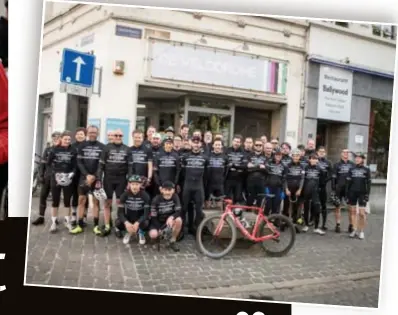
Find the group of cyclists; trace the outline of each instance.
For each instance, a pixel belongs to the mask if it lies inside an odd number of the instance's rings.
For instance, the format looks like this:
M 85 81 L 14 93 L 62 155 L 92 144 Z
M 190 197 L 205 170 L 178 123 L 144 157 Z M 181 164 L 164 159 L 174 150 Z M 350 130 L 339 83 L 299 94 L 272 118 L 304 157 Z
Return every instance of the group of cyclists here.
M 65 224 L 71 234 L 80 234 L 87 225 L 88 195 L 93 194 L 93 208 L 94 234 L 107 237 L 114 228 L 116 236 L 128 244 L 132 236 L 136 236 L 140 244 L 146 244 L 145 234 L 155 241 L 166 227 L 170 232 L 169 247 L 175 251 L 180 250 L 177 244 L 183 237 L 185 231 L 195 236 L 197 228 L 204 216 L 203 208 L 208 208 L 213 199 L 217 200 L 216 205 L 222 209 L 224 196 L 234 203 L 260 206 L 266 193 L 265 211 L 267 215 L 281 212 L 298 224 L 302 221 L 300 231 L 307 232 L 312 225 L 314 233 L 324 235 L 327 228 L 327 184 L 331 182 L 331 199 L 335 207 L 336 233 L 341 233 L 341 205 L 344 200 L 349 207 L 349 224 L 348 231 L 351 237 L 363 239 L 366 222 L 366 206 L 369 199 L 371 184 L 370 170 L 365 165 L 365 155 L 357 152 L 353 161 L 349 158 L 350 152 L 347 148 L 341 151 L 341 159 L 333 165 L 326 157 L 325 147 L 316 148 L 314 139 L 309 139 L 306 146 L 300 145 L 294 150 L 288 142 L 280 143 L 276 137 L 269 142 L 265 135 L 258 138 L 234 136 L 231 146 L 226 146 L 222 134 L 196 130 L 189 136 L 189 126 L 184 124 L 177 134 L 171 126 L 162 135 L 151 125 L 145 133 L 139 129 L 132 132 L 133 146 L 129 147 L 123 143 L 123 132 L 119 130 L 108 131 L 106 145 L 98 141 L 99 129 L 95 126 L 76 129 L 74 143 L 69 132 L 55 132 L 52 136 L 53 143 L 43 153 L 39 176 L 41 184 L 39 217 L 33 221 L 34 225 L 44 224 L 44 217 L 50 190 L 52 195 L 51 232 L 56 232 L 58 227 L 58 211 L 62 192 L 64 205 L 67 210 Z M 115 222 L 112 221 L 111 213 L 114 195 L 118 209 Z M 103 202 L 103 225 L 100 226 L 100 206 Z

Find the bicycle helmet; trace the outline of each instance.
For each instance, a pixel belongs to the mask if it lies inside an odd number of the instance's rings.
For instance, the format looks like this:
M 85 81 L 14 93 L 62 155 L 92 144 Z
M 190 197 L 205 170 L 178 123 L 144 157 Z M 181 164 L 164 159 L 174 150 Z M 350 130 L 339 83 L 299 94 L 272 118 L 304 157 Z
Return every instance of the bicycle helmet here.
M 97 181 L 95 185 L 95 188 L 93 192 L 93 196 L 98 200 L 106 200 L 107 198 L 107 197 L 106 193 L 102 187 L 101 182 L 99 181 Z
M 68 186 L 72 183 L 72 179 L 74 175 L 73 173 L 56 173 L 55 176 L 56 181 L 59 186 Z

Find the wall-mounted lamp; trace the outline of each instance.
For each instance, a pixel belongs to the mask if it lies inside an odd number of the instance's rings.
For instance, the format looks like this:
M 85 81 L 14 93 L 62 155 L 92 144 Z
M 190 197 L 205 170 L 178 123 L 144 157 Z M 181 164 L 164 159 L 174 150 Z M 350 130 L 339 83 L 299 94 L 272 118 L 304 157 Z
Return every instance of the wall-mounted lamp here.
M 124 74 L 125 66 L 125 62 L 120 60 L 116 60 L 118 61 L 115 61 L 114 70 L 113 68 L 113 73 L 116 75 L 122 75 Z

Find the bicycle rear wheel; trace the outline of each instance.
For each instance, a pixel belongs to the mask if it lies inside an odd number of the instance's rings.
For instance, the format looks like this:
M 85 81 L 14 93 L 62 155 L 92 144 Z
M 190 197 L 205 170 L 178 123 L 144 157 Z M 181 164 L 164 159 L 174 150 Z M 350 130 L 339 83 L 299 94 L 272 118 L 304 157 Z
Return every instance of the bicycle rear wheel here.
M 222 236 L 222 231 L 220 232 L 219 236 L 214 236 L 214 233 L 219 223 L 222 218 L 222 214 L 215 214 L 204 218 L 198 227 L 197 231 L 196 240 L 197 246 L 201 253 L 211 258 L 215 259 L 219 259 L 223 257 L 229 253 L 234 247 L 236 243 L 237 237 L 237 231 L 233 221 L 227 216 L 224 221 L 222 230 L 226 228 L 225 227 L 225 223 L 231 231 L 231 239 Z M 224 249 L 220 252 L 215 252 L 211 249 L 211 245 L 207 245 L 208 240 L 215 243 L 219 244 Z
M 285 255 L 290 251 L 293 246 L 295 242 L 296 236 L 296 232 L 295 228 L 293 224 L 289 218 L 283 215 L 279 214 L 273 214 L 268 217 L 269 224 L 263 221 L 260 224 L 257 237 L 268 235 L 273 233 L 269 225 L 273 224 L 272 225 L 274 230 L 277 230 L 280 234 L 279 238 L 274 238 L 261 242 L 262 247 L 268 256 L 275 257 L 281 257 Z M 287 235 L 287 240 L 286 244 L 281 246 L 278 250 L 276 245 L 281 244 L 282 238 L 286 238 Z

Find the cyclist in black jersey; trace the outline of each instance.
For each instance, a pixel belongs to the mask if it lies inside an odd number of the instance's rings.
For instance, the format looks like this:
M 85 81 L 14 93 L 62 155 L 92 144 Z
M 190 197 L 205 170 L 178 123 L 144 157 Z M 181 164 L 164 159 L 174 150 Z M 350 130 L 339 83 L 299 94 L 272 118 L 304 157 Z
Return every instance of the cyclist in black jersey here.
M 153 157 L 152 150 L 145 146 L 143 136 L 143 131 L 136 129 L 138 130 L 133 131 L 133 139 L 134 143 L 131 148 L 132 162 L 130 165 L 129 173 L 129 177 L 134 174 L 134 175 L 138 175 L 145 178 L 146 180 L 145 184 L 148 186 L 152 181 L 153 173 Z
M 292 161 L 292 159 L 290 155 L 291 150 L 291 146 L 289 143 L 285 142 L 281 144 L 282 158 L 281 163 L 285 166 L 287 167 Z
M 173 182 L 176 187 L 179 183 L 179 178 L 181 167 L 180 157 L 177 153 L 173 151 L 173 138 L 169 137 L 164 140 L 164 148 L 158 155 L 154 162 L 154 177 L 155 191 L 160 192 L 158 187 L 162 187 L 162 183 L 169 181 Z
M 213 149 L 209 156 L 209 162 L 207 170 L 206 178 L 205 195 L 205 200 L 206 208 L 210 208 L 210 196 L 212 195 L 216 197 L 224 196 L 224 183 L 227 169 L 228 161 L 226 156 L 223 152 L 222 140 L 215 140 L 213 144 Z M 217 207 L 221 207 L 221 201 L 217 201 Z
M 203 211 L 202 211 L 204 200 L 204 182 L 207 171 L 208 163 L 208 158 L 204 154 L 200 152 L 200 137 L 192 137 L 191 141 L 192 145 L 192 151 L 182 157 L 181 165 L 184 173 L 183 205 L 182 217 L 184 224 L 186 215 L 188 212 L 188 230 L 191 234 L 196 235 L 196 229 L 203 217 Z M 195 213 L 195 223 L 188 210 L 192 201 L 194 203 Z
M 319 158 L 318 166 L 319 165 L 323 171 L 324 176 L 321 179 L 319 187 L 319 193 L 321 206 L 322 222 L 322 229 L 325 230 L 327 229 L 326 225 L 327 221 L 327 185 L 331 178 L 332 169 L 332 165 L 330 161 L 326 158 L 326 151 L 325 147 L 321 146 L 317 149 L 317 154 Z
M 121 238 L 123 237 L 123 232 L 125 232 L 123 243 L 126 244 L 130 243 L 131 236 L 138 234 L 139 245 L 143 245 L 146 243 L 145 238 L 145 232 L 149 226 L 149 218 L 151 201 L 149 195 L 145 191 L 141 189 L 142 179 L 140 175 L 133 175 L 128 179 L 129 185 L 128 190 L 121 195 L 119 204 L 118 205 L 118 209 L 117 218 L 115 222 L 115 233 L 116 237 Z
M 204 135 L 203 143 L 203 147 L 204 153 L 208 156 L 210 155 L 213 149 L 213 135 L 211 131 L 206 131 Z
M 77 208 L 79 204 L 79 181 L 81 176 L 79 167 L 78 169 L 77 167 L 76 172 L 76 173 L 73 179 L 73 191 L 71 204 L 72 206 L 72 215 L 71 222 L 72 226 L 76 226 Z M 85 143 L 87 134 L 86 128 L 80 127 L 76 129 L 75 134 L 75 141 L 76 142 L 72 143 L 72 148 L 76 151 L 76 155 L 78 151 L 80 146 Z M 86 209 L 84 210 L 87 210 L 88 206 L 88 201 L 86 204 Z
M 371 188 L 371 176 L 370 169 L 364 165 L 365 155 L 362 153 L 357 153 L 355 159 L 355 166 L 350 169 L 347 176 L 346 189 L 346 194 L 348 197 L 348 202 L 350 206 L 350 211 L 351 221 L 353 225 L 353 229 L 349 237 L 359 236 L 359 239 L 364 239 L 364 230 L 366 223 L 366 206 L 369 201 L 369 197 Z M 359 210 L 359 220 L 357 220 L 357 203 Z
M 309 157 L 309 162 L 305 170 L 305 177 L 303 190 L 302 195 L 302 200 L 304 203 L 304 217 L 305 225 L 302 230 L 304 232 L 308 232 L 309 220 L 310 212 L 312 212 L 312 216 L 314 220 L 314 233 L 321 235 L 326 234 L 323 230 L 319 228 L 320 211 L 319 188 L 319 184 L 324 172 L 318 164 L 318 156 L 315 154 L 311 154 Z
M 271 143 L 270 142 L 266 142 L 264 145 L 264 154 L 267 160 L 267 161 L 271 161 L 273 157 L 273 148 Z
M 289 208 L 292 207 L 291 215 L 293 223 L 296 223 L 299 218 L 298 216 L 298 212 L 300 204 L 300 198 L 302 191 L 304 183 L 305 175 L 305 171 L 300 162 L 300 150 L 297 149 L 292 151 L 292 160 L 287 166 L 285 186 L 284 188 L 286 197 L 285 198 L 283 208 L 283 213 L 285 216 L 289 216 Z
M 88 200 L 88 194 L 93 191 L 97 180 L 96 175 L 99 165 L 101 154 L 105 149 L 105 145 L 97 140 L 99 129 L 95 126 L 90 126 L 87 128 L 88 140 L 80 145 L 77 152 L 77 164 L 80 174 L 78 189 L 79 189 L 79 206 L 77 215 L 78 223 L 76 227 L 71 232 L 71 234 L 78 234 L 83 232 L 85 211 Z M 93 197 L 93 215 L 94 225 L 98 227 L 99 219 L 99 201 Z
M 228 173 L 226 177 L 225 189 L 225 193 L 234 203 L 238 203 L 242 201 L 243 183 L 244 177 L 243 177 L 247 164 L 247 160 L 244 158 L 246 157 L 243 149 L 241 146 L 241 136 L 236 135 L 232 142 L 232 147 L 230 147 L 226 150 L 226 154 L 228 159 Z
M 267 160 L 263 152 L 263 145 L 260 138 L 255 140 L 254 145 L 254 150 L 247 158 L 247 180 L 246 184 L 247 190 L 247 206 L 253 206 L 255 201 L 256 207 L 260 207 L 263 197 L 258 195 L 264 193 L 266 174 L 266 168 Z
M 182 137 L 179 135 L 175 135 L 173 138 L 173 151 L 177 153 L 180 156 L 182 152 L 183 148 L 182 147 Z
M 65 218 L 65 225 L 70 231 L 72 227 L 70 218 L 71 212 L 71 199 L 73 192 L 73 185 L 72 183 L 73 177 L 76 172 L 76 151 L 71 146 L 71 136 L 69 132 L 64 132 L 61 136 L 61 143 L 50 151 L 47 162 L 52 171 L 51 183 L 52 203 L 52 223 L 50 228 L 50 232 L 56 232 L 57 228 L 57 218 L 61 195 L 61 191 L 63 194 L 64 206 L 67 210 Z
M 314 139 L 308 139 L 306 148 L 305 149 L 305 156 L 308 160 L 310 155 L 316 154 L 316 143 Z
M 157 239 L 161 230 L 168 227 L 172 229 L 172 234 L 169 246 L 173 251 L 179 251 L 179 247 L 176 243 L 178 237 L 182 229 L 181 208 L 181 204 L 178 196 L 175 192 L 175 185 L 171 182 L 165 182 L 161 188 L 161 194 L 156 196 L 152 201 L 150 213 L 150 220 L 149 235 L 152 240 Z
M 125 190 L 127 185 L 127 180 L 128 170 L 131 164 L 131 155 L 130 148 L 122 143 L 123 135 L 122 130 L 116 130 L 114 136 L 114 141 L 112 144 L 108 144 L 102 152 L 96 178 L 99 180 L 103 179 L 102 185 L 107 196 L 104 207 L 104 225 L 101 230 L 98 225 L 94 227 L 94 232 L 96 235 L 105 236 L 109 235 L 111 231 L 111 211 L 113 195 L 115 193 L 118 204 L 121 196 Z
M 50 153 L 55 147 L 59 145 L 61 132 L 54 132 L 52 135 L 52 145 L 46 148 L 43 153 L 40 163 L 38 179 L 41 185 L 40 187 L 39 217 L 31 223 L 34 225 L 41 225 L 45 223 L 45 218 L 44 220 L 45 213 L 47 206 L 47 199 L 49 195 L 51 188 L 51 180 L 52 172 L 50 166 L 48 163 L 48 157 Z
M 272 214 L 276 214 L 280 212 L 281 202 L 284 193 L 283 189 L 285 186 L 286 174 L 287 170 L 285 166 L 281 162 L 282 157 L 282 153 L 279 148 L 275 149 L 273 158 L 266 164 L 266 170 L 267 174 L 266 181 L 266 189 L 267 193 L 273 195 L 273 197 L 267 197 L 266 202 L 266 209 L 267 215 Z
M 143 143 L 149 149 L 151 149 L 152 145 L 152 137 L 156 132 L 156 128 L 153 126 L 149 126 L 146 133 L 146 138 Z
M 341 160 L 334 165 L 332 172 L 332 199 L 338 199 L 339 203 L 334 206 L 336 206 L 335 211 L 336 223 L 335 232 L 340 234 L 341 230 L 340 224 L 341 218 L 341 202 L 346 199 L 346 180 L 350 169 L 356 165 L 353 162 L 349 160 L 349 150 L 344 148 L 341 152 Z M 349 223 L 348 232 L 352 234 L 353 228 L 351 220 L 351 216 L 349 216 Z

